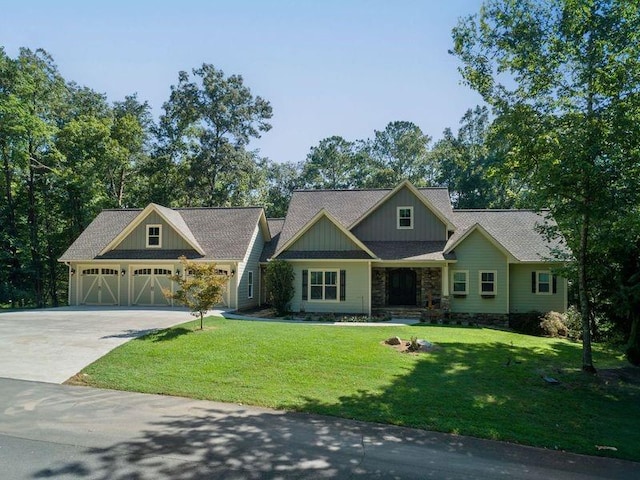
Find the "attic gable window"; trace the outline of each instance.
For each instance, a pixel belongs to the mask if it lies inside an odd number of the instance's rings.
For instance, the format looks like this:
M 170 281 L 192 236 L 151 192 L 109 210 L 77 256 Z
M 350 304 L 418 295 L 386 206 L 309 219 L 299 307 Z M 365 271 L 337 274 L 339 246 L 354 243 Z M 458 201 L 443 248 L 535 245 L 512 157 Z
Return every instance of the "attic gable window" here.
M 146 225 L 146 248 L 161 248 L 162 244 L 161 240 L 162 236 L 161 237 L 162 229 L 162 225 Z
M 397 229 L 413 229 L 413 206 L 403 206 L 397 208 Z

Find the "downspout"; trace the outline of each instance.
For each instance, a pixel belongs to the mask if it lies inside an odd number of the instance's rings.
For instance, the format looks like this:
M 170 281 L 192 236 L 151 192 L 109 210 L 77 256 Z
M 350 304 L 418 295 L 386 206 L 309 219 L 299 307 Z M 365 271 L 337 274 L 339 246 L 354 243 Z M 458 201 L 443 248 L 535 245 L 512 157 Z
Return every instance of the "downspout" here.
M 371 317 L 372 313 L 372 265 L 371 267 L 372 262 L 368 260 L 368 316 Z

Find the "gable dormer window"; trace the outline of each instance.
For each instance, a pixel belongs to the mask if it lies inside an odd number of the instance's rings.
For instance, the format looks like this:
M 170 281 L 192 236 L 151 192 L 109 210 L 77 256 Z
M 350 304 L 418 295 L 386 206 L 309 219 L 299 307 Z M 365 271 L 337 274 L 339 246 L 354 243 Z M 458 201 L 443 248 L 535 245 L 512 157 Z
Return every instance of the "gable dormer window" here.
M 146 248 L 161 248 L 161 239 L 162 225 L 146 225 Z
M 397 229 L 413 229 L 413 206 L 403 206 L 397 208 Z

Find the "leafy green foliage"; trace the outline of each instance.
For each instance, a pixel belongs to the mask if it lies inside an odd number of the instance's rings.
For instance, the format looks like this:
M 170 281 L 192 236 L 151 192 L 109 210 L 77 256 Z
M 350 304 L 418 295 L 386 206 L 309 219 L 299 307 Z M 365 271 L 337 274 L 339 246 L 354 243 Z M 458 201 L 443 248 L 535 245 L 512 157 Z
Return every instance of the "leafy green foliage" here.
M 537 207 L 549 207 L 576 258 L 576 270 L 580 307 L 583 318 L 583 369 L 594 372 L 591 349 L 593 299 L 589 295 L 596 286 L 592 280 L 608 245 L 599 241 L 599 232 L 607 232 L 615 216 L 610 212 L 624 212 L 638 205 L 637 173 L 640 167 L 640 98 L 637 94 L 640 84 L 640 43 L 638 39 L 640 8 L 637 3 L 618 0 L 586 1 L 559 0 L 550 2 L 498 0 L 487 0 L 478 15 L 463 19 L 453 31 L 454 53 L 464 63 L 460 69 L 465 82 L 481 94 L 496 116 L 492 136 L 505 147 L 505 155 L 498 172 L 506 179 L 517 179 L 527 185 Z
M 163 293 L 166 298 L 172 299 L 188 308 L 194 316 L 200 316 L 200 329 L 203 329 L 203 316 L 216 305 L 222 302 L 224 290 L 227 284 L 228 275 L 219 273 L 214 263 L 200 263 L 188 261 L 183 255 L 180 259 L 182 267 L 182 275 L 177 274 L 170 277 L 173 282 L 177 283 L 178 287 L 175 293 L 168 289 L 163 289 Z
M 276 259 L 268 263 L 266 268 L 265 277 L 268 300 L 271 304 L 279 316 L 285 315 L 289 310 L 289 305 L 294 295 L 295 290 L 293 284 L 295 277 L 292 265 L 288 262 Z

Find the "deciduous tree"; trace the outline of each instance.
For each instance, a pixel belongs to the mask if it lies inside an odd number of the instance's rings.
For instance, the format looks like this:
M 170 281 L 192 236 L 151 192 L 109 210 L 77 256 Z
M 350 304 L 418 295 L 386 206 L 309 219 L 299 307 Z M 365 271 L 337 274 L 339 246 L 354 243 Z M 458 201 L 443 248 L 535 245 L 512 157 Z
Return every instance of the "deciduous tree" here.
M 576 259 L 579 296 L 583 320 L 583 351 L 582 366 L 585 371 L 595 371 L 591 349 L 591 300 L 588 293 L 594 286 L 592 268 L 597 268 L 600 246 L 595 242 L 597 229 L 607 227 L 616 208 L 624 208 L 627 203 L 619 194 L 637 188 L 640 127 L 640 5 L 624 0 L 488 0 L 483 5 L 479 14 L 462 20 L 453 30 L 454 52 L 462 62 L 460 70 L 466 83 L 479 92 L 495 111 L 497 133 L 508 148 L 502 171 L 517 175 L 529 184 L 539 206 L 548 206 L 559 223 Z

